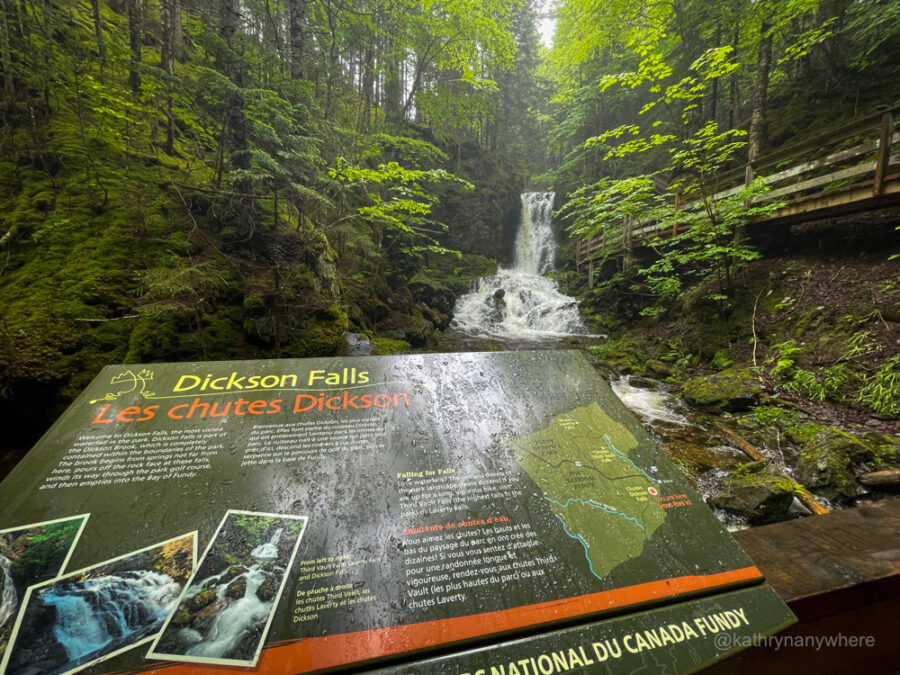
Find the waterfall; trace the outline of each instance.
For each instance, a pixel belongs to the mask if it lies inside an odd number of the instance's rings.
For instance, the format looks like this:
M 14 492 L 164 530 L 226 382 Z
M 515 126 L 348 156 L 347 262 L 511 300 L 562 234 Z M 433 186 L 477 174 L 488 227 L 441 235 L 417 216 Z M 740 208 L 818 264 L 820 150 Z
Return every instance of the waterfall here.
M 539 275 L 552 270 L 557 248 L 552 226 L 552 208 L 555 196 L 554 191 L 546 193 L 522 193 L 521 198 L 522 206 L 520 224 L 515 243 L 515 255 L 514 270 L 526 274 Z
M 53 628 L 54 634 L 72 662 L 102 649 L 111 642 L 136 633 L 148 634 L 164 620 L 181 590 L 180 585 L 167 575 L 147 570 L 141 570 L 89 579 L 82 582 L 56 585 L 40 595 L 45 605 L 56 608 L 56 622 Z
M 0 627 L 2 627 L 11 616 L 13 616 L 18 605 L 18 598 L 11 572 L 11 561 L 4 556 L 0 554 L 0 581 L 2 581 L 2 593 L 0 593 Z
M 272 559 L 277 558 L 278 554 L 277 546 L 280 540 L 284 528 L 278 528 L 275 532 L 269 542 L 267 542 L 258 546 L 251 551 L 251 557 L 258 559 Z
M 574 335 L 583 335 L 587 333 L 579 314 L 577 300 L 559 292 L 556 281 L 540 275 L 552 270 L 557 248 L 552 226 L 552 208 L 555 192 L 540 193 L 533 192 L 521 194 L 522 209 L 516 238 L 514 267 L 508 270 L 502 269 L 494 276 L 476 279 L 470 292 L 458 299 L 454 312 L 453 328 L 468 335 L 527 340 Z
M 278 556 L 278 545 L 283 533 L 283 528 L 278 528 L 268 541 L 254 548 L 250 553 L 253 563 L 248 567 L 239 565 L 226 567 L 222 572 L 213 575 L 190 587 L 184 597 L 190 598 L 203 591 L 215 590 L 217 613 L 211 623 L 203 629 L 183 628 L 177 631 L 176 640 L 180 643 L 175 653 L 207 657 L 235 657 L 234 650 L 241 645 L 243 638 L 266 623 L 274 605 L 274 590 L 280 583 L 284 570 L 273 562 Z M 236 598 L 228 593 L 229 587 L 233 587 L 243 579 L 244 588 L 240 598 Z M 261 586 L 268 582 L 271 588 L 269 593 L 258 593 Z M 271 598 L 267 600 L 260 599 L 260 595 Z M 233 573 L 240 569 L 245 570 L 240 574 Z

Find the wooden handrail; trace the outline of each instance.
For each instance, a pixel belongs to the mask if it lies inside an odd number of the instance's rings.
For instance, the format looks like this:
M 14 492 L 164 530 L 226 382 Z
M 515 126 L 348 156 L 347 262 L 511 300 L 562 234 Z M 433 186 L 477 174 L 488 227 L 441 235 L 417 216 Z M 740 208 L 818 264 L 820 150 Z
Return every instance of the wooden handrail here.
M 893 196 L 900 191 L 900 175 L 890 175 L 891 167 L 900 163 L 900 154 L 892 154 L 892 149 L 900 143 L 900 129 L 894 130 L 900 120 L 900 105 L 885 111 L 870 115 L 802 142 L 789 145 L 743 166 L 716 176 L 713 183 L 718 186 L 738 183 L 715 193 L 711 199 L 719 200 L 736 194 L 758 177 L 766 184 L 774 185 L 795 177 L 797 182 L 780 187 L 753 199 L 754 204 L 780 197 L 795 196 L 786 208 L 790 210 L 792 204 L 804 203 L 802 207 L 793 210 L 794 215 L 799 212 L 808 213 L 816 210 L 806 205 L 813 197 L 821 200 L 824 209 L 835 206 L 834 195 L 853 194 L 844 200 L 861 201 L 868 197 L 881 198 L 888 189 Z M 814 150 L 826 150 L 837 143 L 877 129 L 879 134 L 854 146 L 796 164 L 767 176 L 759 175 L 762 169 L 774 166 L 792 156 L 798 159 Z M 629 249 L 636 240 L 664 229 L 658 222 L 643 222 L 629 218 L 624 233 L 616 239 L 615 246 Z M 606 248 L 607 241 L 604 233 L 602 239 L 598 237 L 586 241 L 579 239 L 576 245 L 576 264 L 580 265 L 584 260 L 591 261 L 597 252 Z M 871 174 L 872 180 L 861 182 L 858 179 L 836 191 L 805 196 L 800 193 L 838 181 L 856 177 Z M 683 196 L 675 195 L 674 211 L 681 212 L 697 208 L 704 200 L 685 202 Z M 803 179 L 810 171 L 843 164 L 843 168 Z M 861 156 L 863 160 L 847 167 L 848 161 Z M 672 230 L 672 237 L 677 234 L 679 227 L 677 222 Z M 864 188 L 869 192 L 860 192 L 860 187 L 871 186 Z

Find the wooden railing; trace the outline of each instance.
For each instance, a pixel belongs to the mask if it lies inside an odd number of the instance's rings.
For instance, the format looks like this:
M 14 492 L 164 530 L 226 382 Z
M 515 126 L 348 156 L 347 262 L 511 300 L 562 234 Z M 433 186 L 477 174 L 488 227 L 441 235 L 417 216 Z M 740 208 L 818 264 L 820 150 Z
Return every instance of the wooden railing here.
M 752 204 L 778 200 L 786 203 L 771 214 L 754 222 L 798 222 L 900 204 L 900 105 L 887 111 L 875 114 L 802 142 L 785 146 L 744 166 L 719 175 L 712 182 L 712 200 L 720 200 L 738 193 L 758 178 L 771 189 L 766 193 L 753 198 Z M 604 234 L 589 240 L 579 238 L 576 243 L 576 264 L 588 263 L 590 271 L 598 254 L 627 251 L 648 238 L 676 234 L 687 225 L 677 223 L 670 229 L 657 221 L 630 219 L 622 230 L 609 238 Z M 703 203 L 699 200 L 682 202 L 677 194 L 672 207 L 677 213 L 697 208 Z

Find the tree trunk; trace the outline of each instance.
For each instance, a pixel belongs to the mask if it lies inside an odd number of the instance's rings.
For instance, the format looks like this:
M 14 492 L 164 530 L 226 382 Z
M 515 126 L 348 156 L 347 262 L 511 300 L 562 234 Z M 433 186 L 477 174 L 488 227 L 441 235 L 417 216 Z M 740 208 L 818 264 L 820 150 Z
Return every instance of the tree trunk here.
M 11 56 L 11 44 L 7 20 L 8 22 L 6 0 L 0 0 L 0 52 L 2 52 L 2 60 L 4 87 L 4 95 L 6 107 L 10 109 L 14 106 L 15 94 L 12 63 Z
M 764 131 L 764 117 L 767 98 L 768 85 L 772 62 L 772 39 L 770 18 L 766 17 L 762 22 L 760 30 L 761 37 L 758 54 L 756 78 L 754 89 L 750 128 L 749 133 L 748 161 L 753 162 L 760 156 Z
M 174 125 L 173 102 L 174 73 L 175 35 L 175 23 L 174 19 L 176 0 L 160 0 L 161 46 L 161 68 L 167 73 L 167 86 L 166 107 L 167 129 L 166 133 L 165 152 L 171 156 L 174 151 Z
M 142 42 L 142 0 L 127 0 L 127 11 L 129 26 L 129 34 L 131 53 L 129 71 L 129 84 L 133 92 L 136 94 L 141 94 L 141 77 L 138 69 L 142 58 L 141 54 Z
M 91 0 L 91 6 L 96 40 L 98 52 L 98 58 L 102 80 L 103 72 L 106 65 L 107 59 L 103 33 L 103 26 L 99 4 L 99 0 Z
M 289 4 L 290 48 L 290 74 L 292 79 L 305 79 L 304 62 L 305 30 L 305 25 L 307 18 L 307 0 L 290 0 Z
M 730 76 L 730 90 L 729 95 L 730 101 L 729 110 L 728 125 L 730 129 L 736 129 L 739 119 L 740 101 L 738 83 L 738 72 L 737 70 Z M 733 58 L 737 60 L 738 54 L 740 35 L 739 27 L 736 26 L 733 39 Z
M 248 146 L 245 116 L 243 110 L 244 101 L 242 92 L 244 79 L 244 62 L 234 50 L 234 37 L 239 28 L 240 20 L 239 0 L 221 0 L 221 8 L 219 34 L 228 47 L 224 54 L 220 54 L 218 59 L 221 70 L 235 86 L 235 90 L 229 94 L 225 103 L 225 113 L 226 119 L 225 130 L 227 147 L 230 152 L 230 159 L 232 170 L 250 171 L 251 165 Z M 249 194 L 252 187 L 250 179 L 246 177 L 241 177 L 234 181 L 234 191 L 241 194 Z

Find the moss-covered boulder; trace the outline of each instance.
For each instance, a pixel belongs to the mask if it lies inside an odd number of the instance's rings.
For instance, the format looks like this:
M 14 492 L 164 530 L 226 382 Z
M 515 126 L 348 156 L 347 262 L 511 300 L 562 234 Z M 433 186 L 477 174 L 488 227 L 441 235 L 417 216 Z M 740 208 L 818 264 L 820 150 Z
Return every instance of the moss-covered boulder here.
M 861 435 L 860 440 L 868 444 L 874 454 L 874 460 L 875 464 L 894 463 L 900 461 L 900 437 L 890 435 L 876 432 L 867 432 Z
M 256 594 L 259 599 L 264 602 L 267 602 L 273 599 L 278 589 L 273 578 L 269 577 L 256 589 Z
M 745 411 L 759 402 L 762 391 L 762 387 L 750 370 L 726 369 L 719 373 L 691 379 L 684 383 L 682 390 L 685 400 L 692 405 L 713 413 Z
M 854 436 L 836 428 L 812 424 L 805 424 L 788 430 L 788 436 L 801 447 L 795 459 L 798 480 L 811 490 L 831 500 L 842 501 L 854 498 L 857 494 L 857 485 L 853 469 L 858 464 L 872 461 L 876 455 L 872 445 Z
M 663 379 L 673 375 L 673 370 L 671 366 L 657 359 L 651 359 L 646 361 L 645 365 L 646 367 L 646 374 Z
M 619 372 L 626 374 L 644 375 L 646 373 L 648 360 L 643 339 L 634 335 L 624 335 L 610 342 L 590 348 L 591 352 L 600 359 L 603 364 Z
M 385 337 L 376 337 L 371 339 L 372 355 L 389 355 L 408 351 L 411 347 L 409 343 L 403 340 L 399 340 Z
M 452 290 L 430 275 L 428 270 L 421 270 L 412 277 L 407 285 L 413 298 L 416 302 L 423 303 L 434 310 L 443 314 L 451 315 L 456 299 L 456 295 Z
M 239 599 L 245 596 L 247 585 L 246 577 L 242 576 L 234 579 L 227 587 L 224 596 L 235 599 Z
M 410 315 L 393 312 L 382 322 L 377 326 L 380 332 L 389 333 L 396 340 L 402 340 L 413 346 L 424 346 L 435 334 L 435 325 L 417 313 Z
M 213 603 L 216 599 L 216 592 L 213 590 L 201 590 L 190 599 L 187 604 L 187 608 L 192 612 L 196 612 Z
M 781 475 L 763 462 L 754 462 L 738 468 L 724 480 L 721 492 L 710 500 L 710 505 L 747 518 L 751 524 L 757 525 L 780 521 L 788 518 L 788 511 L 793 502 L 795 484 L 789 479 Z

